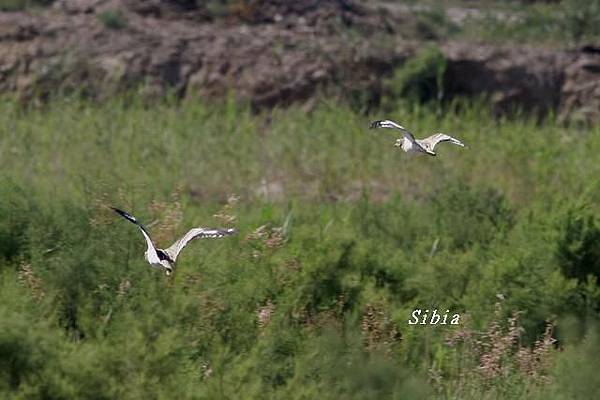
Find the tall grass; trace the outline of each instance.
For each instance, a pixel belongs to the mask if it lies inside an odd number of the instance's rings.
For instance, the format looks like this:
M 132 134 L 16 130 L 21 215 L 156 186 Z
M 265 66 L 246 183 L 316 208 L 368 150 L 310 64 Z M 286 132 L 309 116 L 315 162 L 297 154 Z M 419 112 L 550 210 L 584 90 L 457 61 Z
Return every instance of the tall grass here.
M 494 120 L 483 104 L 453 104 L 441 115 L 428 106 L 398 107 L 388 113 L 362 117 L 345 107 L 323 102 L 310 115 L 295 107 L 257 115 L 232 101 L 213 106 L 197 99 L 148 105 L 134 95 L 99 104 L 66 98 L 51 101 L 46 108 L 24 110 L 7 97 L 0 101 L 0 389 L 5 397 L 86 398 L 476 398 L 487 395 L 502 398 L 543 395 L 565 398 L 594 391 L 593 379 L 574 386 L 562 376 L 575 361 L 599 347 L 593 337 L 600 301 L 595 264 L 585 267 L 590 255 L 597 254 L 598 166 L 593 156 L 600 150 L 599 127 L 588 129 L 557 125 L 554 121 Z M 112 214 L 104 205 L 121 206 L 147 223 L 160 246 L 192 226 L 236 225 L 237 237 L 195 243 L 186 248 L 171 279 L 152 269 L 143 260 L 144 243 L 134 226 Z M 468 149 L 442 144 L 436 158 L 407 156 L 393 148 L 394 133 L 367 129 L 370 118 L 396 118 L 422 137 L 439 130 L 453 134 L 469 145 Z M 412 311 L 417 308 L 461 313 L 461 325 L 407 325 Z M 532 361 L 548 336 L 546 328 L 549 319 L 557 325 L 542 368 L 518 369 L 519 357 Z M 480 362 L 498 353 L 510 373 L 487 378 Z M 488 347 L 449 346 L 449 338 L 466 331 L 483 338 Z M 594 357 L 584 357 L 579 367 L 586 373 L 594 370 Z M 519 332 L 502 324 L 519 311 Z M 494 338 L 512 343 L 499 352 Z M 589 341 L 572 339 L 588 331 Z M 466 375 L 474 386 L 464 387 Z M 562 324 L 569 316 L 577 323 Z

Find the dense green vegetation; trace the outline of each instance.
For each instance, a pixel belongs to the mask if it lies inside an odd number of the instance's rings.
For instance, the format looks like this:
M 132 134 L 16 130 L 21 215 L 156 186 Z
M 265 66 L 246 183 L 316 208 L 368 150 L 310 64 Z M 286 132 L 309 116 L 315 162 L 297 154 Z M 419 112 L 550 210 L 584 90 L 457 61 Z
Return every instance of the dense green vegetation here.
M 0 104 L 0 390 L 3 398 L 92 399 L 175 398 L 319 399 L 444 398 L 594 398 L 599 386 L 596 371 L 600 342 L 595 326 L 600 304 L 600 190 L 599 175 L 600 129 L 560 126 L 551 118 L 539 124 L 526 118 L 494 121 L 484 105 L 448 104 L 445 110 L 399 106 L 384 115 L 361 116 L 344 107 L 324 101 L 309 115 L 297 107 L 256 116 L 233 101 L 213 106 L 191 98 L 181 103 L 146 104 L 134 95 L 99 104 L 66 98 L 39 109 L 24 110 L 6 97 Z M 137 229 L 107 209 L 106 204 L 122 207 L 146 222 L 158 243 L 165 245 L 193 225 L 234 226 L 240 230 L 236 237 L 195 242 L 186 248 L 172 278 L 150 268 L 143 259 L 145 245 Z M 399 119 L 421 136 L 440 130 L 460 137 L 470 148 L 440 145 L 438 157 L 409 157 L 393 148 L 393 132 L 367 130 L 370 117 Z M 412 311 L 417 308 L 461 313 L 461 325 L 407 325 Z

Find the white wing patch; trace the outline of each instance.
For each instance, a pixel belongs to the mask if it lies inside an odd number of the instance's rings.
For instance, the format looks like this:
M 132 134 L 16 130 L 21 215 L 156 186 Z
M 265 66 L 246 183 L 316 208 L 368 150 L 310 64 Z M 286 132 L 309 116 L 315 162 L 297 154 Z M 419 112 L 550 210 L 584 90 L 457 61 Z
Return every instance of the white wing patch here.
M 394 129 L 405 130 L 407 129 L 391 120 L 376 120 L 378 121 L 373 121 L 370 127 L 371 128 L 389 128 Z
M 420 141 L 425 144 L 432 151 L 438 143 L 445 142 L 449 142 L 458 146 L 465 147 L 464 143 L 457 139 L 446 134 L 442 133 L 437 133 L 426 138 Z
M 173 245 L 168 248 L 164 250 L 174 262 L 175 262 L 179 254 L 184 247 L 191 241 L 195 239 L 208 238 L 219 238 L 235 234 L 236 233 L 235 229 L 214 229 L 204 228 L 198 227 L 200 228 L 194 228 L 187 232 L 183 237 L 176 241 Z
M 155 264 L 160 262 L 160 260 L 156 251 L 156 249 L 151 239 L 147 233 L 140 226 L 140 229 L 146 240 L 147 244 L 147 252 L 148 262 L 152 264 Z

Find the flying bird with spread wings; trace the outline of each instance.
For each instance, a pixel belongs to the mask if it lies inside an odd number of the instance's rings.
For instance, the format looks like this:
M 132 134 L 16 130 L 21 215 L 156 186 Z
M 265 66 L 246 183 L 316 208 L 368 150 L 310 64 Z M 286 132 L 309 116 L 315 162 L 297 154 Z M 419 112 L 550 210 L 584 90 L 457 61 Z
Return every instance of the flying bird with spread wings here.
M 143 254 L 152 267 L 163 269 L 168 277 L 173 272 L 178 255 L 187 244 L 194 239 L 205 238 L 219 238 L 231 235 L 236 233 L 235 229 L 211 229 L 199 227 L 191 229 L 187 233 L 168 248 L 164 249 L 157 248 L 154 244 L 149 234 L 144 226 L 132 215 L 115 207 L 109 207 L 124 218 L 138 226 L 146 241 L 147 245 L 147 251 Z
M 402 126 L 390 120 L 378 120 L 371 123 L 370 128 L 382 128 L 397 129 L 401 131 L 404 137 L 396 139 L 394 146 L 402 148 L 403 151 L 409 153 L 424 153 L 432 156 L 436 156 L 434 150 L 437 144 L 444 142 L 448 142 L 465 148 L 465 145 L 459 140 L 443 133 L 437 133 L 423 139 L 415 139 L 414 135 L 408 130 Z

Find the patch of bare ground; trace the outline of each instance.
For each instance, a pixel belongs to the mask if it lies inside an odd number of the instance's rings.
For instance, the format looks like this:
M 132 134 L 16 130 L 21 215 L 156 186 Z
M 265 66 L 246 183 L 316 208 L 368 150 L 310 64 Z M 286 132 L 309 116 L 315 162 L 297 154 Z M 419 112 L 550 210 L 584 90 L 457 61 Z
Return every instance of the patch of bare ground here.
M 278 0 L 231 2 L 219 9 L 200 2 L 179 0 L 57 0 L 51 7 L 42 11 L 0 13 L 0 92 L 16 92 L 22 100 L 42 99 L 55 92 L 77 92 L 94 97 L 103 98 L 124 90 L 141 87 L 146 96 L 157 96 L 172 92 L 179 97 L 193 95 L 213 99 L 232 93 L 258 110 L 300 102 L 309 104 L 322 89 L 338 97 L 356 97 L 359 92 L 367 110 L 381 99 L 383 80 L 419 50 L 420 44 L 408 39 L 399 28 L 410 19 L 410 14 L 387 12 L 348 0 L 305 0 L 294 2 Z M 545 113 L 556 109 L 564 119 L 598 120 L 600 87 L 600 53 L 594 46 L 558 51 L 527 47 L 508 47 L 462 42 L 439 42 L 448 64 L 445 77 L 446 95 L 490 96 L 495 110 L 503 113 L 516 107 Z

